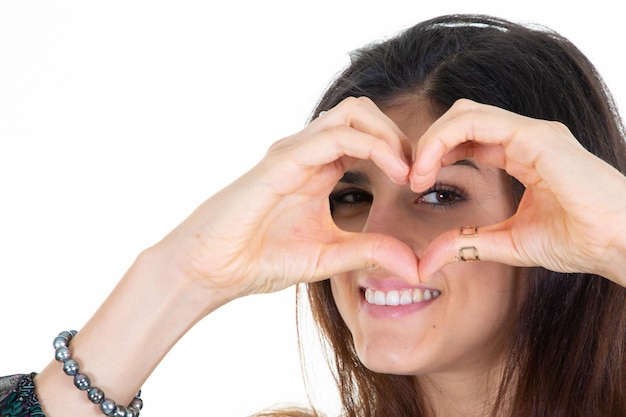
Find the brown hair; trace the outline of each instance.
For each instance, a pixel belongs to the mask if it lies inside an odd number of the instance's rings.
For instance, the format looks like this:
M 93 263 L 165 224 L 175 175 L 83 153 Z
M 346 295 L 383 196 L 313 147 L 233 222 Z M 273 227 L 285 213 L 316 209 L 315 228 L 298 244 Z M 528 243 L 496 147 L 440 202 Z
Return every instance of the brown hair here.
M 576 47 L 559 35 L 545 28 L 523 26 L 492 17 L 471 15 L 453 15 L 436 18 L 416 25 L 385 41 L 372 44 L 354 53 L 350 64 L 332 83 L 314 111 L 312 118 L 350 96 L 368 96 L 382 108 L 402 96 L 427 97 L 440 115 L 460 97 L 501 107 L 520 114 L 564 123 L 585 148 L 625 173 L 626 151 L 622 124 L 612 98 L 594 67 Z M 512 416 L 534 417 L 557 416 L 616 416 L 626 414 L 626 290 L 608 280 L 587 274 L 564 274 L 536 268 L 529 270 L 529 292 L 521 311 L 508 351 L 507 366 L 493 414 L 504 412 Z M 351 417 L 428 416 L 427 403 L 411 377 L 374 373 L 362 366 L 356 354 L 350 334 L 335 305 L 328 280 L 305 285 L 311 310 L 323 342 L 330 347 L 329 359 L 343 405 L 343 415 Z M 515 192 L 519 201 L 524 188 L 518 183 Z

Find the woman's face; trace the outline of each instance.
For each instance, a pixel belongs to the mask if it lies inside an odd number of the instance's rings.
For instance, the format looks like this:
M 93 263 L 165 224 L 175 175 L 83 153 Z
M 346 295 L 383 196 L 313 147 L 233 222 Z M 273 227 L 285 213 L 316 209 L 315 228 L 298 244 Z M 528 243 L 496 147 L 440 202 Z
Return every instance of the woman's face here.
M 499 264 L 481 261 L 454 263 L 440 270 L 428 283 L 416 288 L 397 276 L 391 276 L 382 269 L 364 269 L 331 277 L 331 287 L 337 307 L 352 335 L 358 356 L 365 366 L 376 372 L 411 375 L 465 373 L 469 376 L 489 371 L 500 363 L 506 341 L 511 335 L 511 323 L 522 295 L 521 281 L 515 268 Z M 398 238 L 410 246 L 419 258 L 431 241 L 442 232 L 466 226 L 486 226 L 507 219 L 516 211 L 511 198 L 510 180 L 501 170 L 469 160 L 465 160 L 442 169 L 432 190 L 417 194 L 411 191 L 409 186 L 399 186 L 393 183 L 370 161 L 358 161 L 336 186 L 331 197 L 334 221 L 343 230 L 381 233 Z M 408 137 L 413 147 L 433 121 L 427 104 L 414 101 L 389 108 L 386 113 Z

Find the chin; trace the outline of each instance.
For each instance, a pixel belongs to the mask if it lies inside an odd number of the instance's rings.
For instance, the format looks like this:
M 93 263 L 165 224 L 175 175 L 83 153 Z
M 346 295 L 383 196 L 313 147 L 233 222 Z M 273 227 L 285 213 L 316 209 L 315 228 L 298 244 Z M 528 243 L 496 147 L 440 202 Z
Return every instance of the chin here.
M 371 371 L 379 373 L 399 375 L 414 375 L 425 371 L 424 367 L 419 365 L 421 355 L 419 353 L 416 348 L 419 343 L 410 344 L 405 341 L 398 342 L 398 340 L 385 342 L 379 338 L 375 343 L 360 343 L 355 340 L 355 346 L 357 355 L 364 366 Z
M 373 372 L 382 374 L 399 375 L 405 375 L 410 376 L 418 374 L 414 369 L 410 368 L 403 364 L 398 363 L 393 361 L 377 360 L 372 361 L 361 361 L 365 367 L 369 370 Z

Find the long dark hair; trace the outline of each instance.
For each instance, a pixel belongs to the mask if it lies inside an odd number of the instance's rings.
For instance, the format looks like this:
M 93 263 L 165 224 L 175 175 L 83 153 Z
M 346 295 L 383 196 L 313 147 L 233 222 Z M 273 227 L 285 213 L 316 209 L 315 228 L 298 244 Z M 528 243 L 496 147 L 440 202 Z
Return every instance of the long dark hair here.
M 611 95 L 594 67 L 576 47 L 558 34 L 545 28 L 524 26 L 493 17 L 472 15 L 452 15 L 435 18 L 407 29 L 390 39 L 369 45 L 353 53 L 351 63 L 332 83 L 314 111 L 312 118 L 350 96 L 368 96 L 382 108 L 400 97 L 413 96 L 429 99 L 435 114 L 441 114 L 461 97 L 501 107 L 520 114 L 564 123 L 587 150 L 626 173 L 626 149 L 623 126 Z M 504 412 L 513 416 L 528 417 L 617 416 L 626 415 L 626 290 L 606 279 L 585 274 L 565 274 L 534 268 L 528 271 L 529 290 L 508 350 L 506 369 L 493 414 Z M 428 405 L 411 377 L 373 373 L 360 364 L 349 332 L 335 307 L 328 280 L 306 285 L 306 292 L 313 316 L 323 340 L 330 348 L 329 358 L 346 416 L 426 416 Z M 518 183 L 514 191 L 519 201 L 524 189 Z

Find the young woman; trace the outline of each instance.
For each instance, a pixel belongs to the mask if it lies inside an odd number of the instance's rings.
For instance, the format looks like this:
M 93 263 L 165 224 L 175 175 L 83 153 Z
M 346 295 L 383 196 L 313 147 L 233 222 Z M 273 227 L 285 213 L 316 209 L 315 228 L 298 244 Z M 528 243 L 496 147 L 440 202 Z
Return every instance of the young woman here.
M 418 24 L 390 39 L 356 51 L 350 66 L 335 80 L 314 111 L 311 123 L 301 132 L 276 142 L 254 168 L 204 203 L 164 239 L 142 253 L 92 319 L 77 335 L 64 334 L 55 340 L 58 358 L 39 374 L 5 378 L 0 387 L 5 393 L 0 408 L 16 415 L 137 415 L 141 405 L 134 395 L 167 352 L 190 327 L 217 308 L 240 296 L 279 290 L 300 283 L 329 352 L 346 416 L 614 416 L 626 413 L 626 159 L 623 127 L 611 96 L 592 65 L 571 43 L 547 29 L 529 28 L 486 16 L 445 16 Z M 275 415 L 298 415 L 303 410 L 278 410 Z M 123 334 L 125 343 L 108 343 Z

